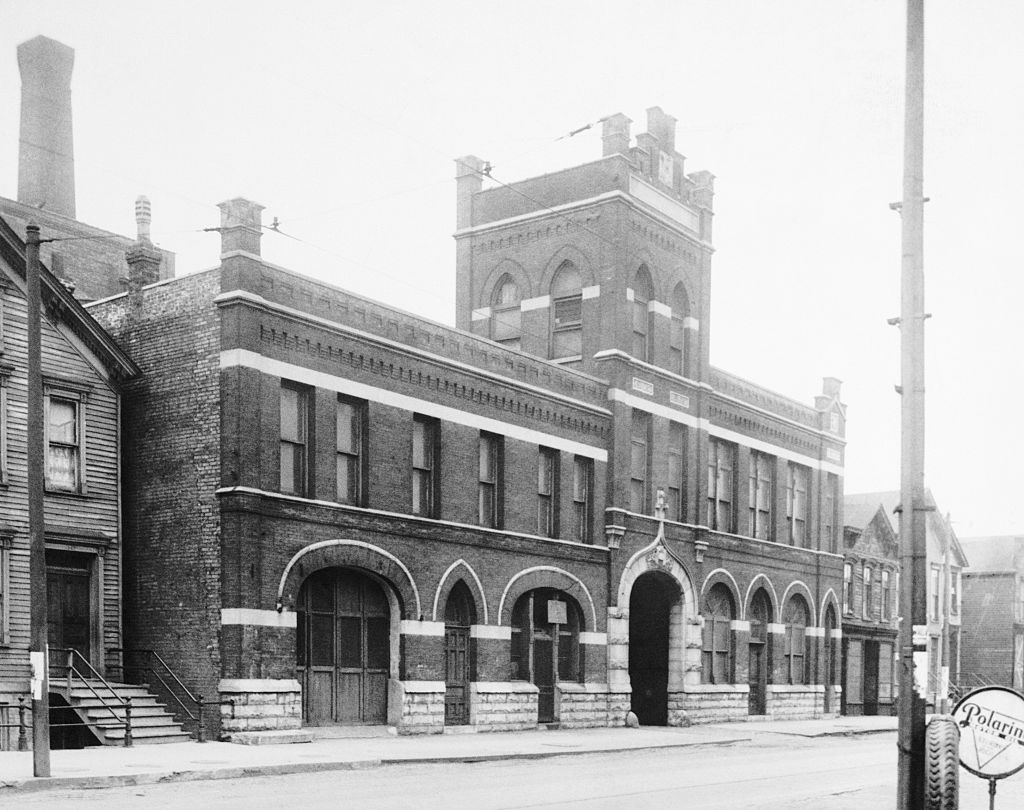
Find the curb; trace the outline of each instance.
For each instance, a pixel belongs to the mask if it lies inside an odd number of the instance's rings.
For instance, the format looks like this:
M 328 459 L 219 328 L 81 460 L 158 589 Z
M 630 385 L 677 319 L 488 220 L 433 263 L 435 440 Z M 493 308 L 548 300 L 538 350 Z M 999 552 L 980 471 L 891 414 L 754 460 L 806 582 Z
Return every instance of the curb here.
M 25 793 L 55 790 L 91 790 L 116 787 L 127 787 L 182 782 L 206 781 L 336 771 L 363 770 L 392 766 L 405 765 L 475 763 L 509 760 L 534 760 L 591 754 L 618 754 L 631 751 L 643 751 L 701 746 L 723 746 L 751 740 L 749 736 L 726 739 L 715 739 L 704 741 L 689 741 L 659 745 L 627 746 L 612 748 L 485 754 L 333 761 L 310 763 L 288 763 L 260 766 L 250 766 L 97 776 L 50 777 L 8 781 L 0 781 L 0 797 L 15 793 Z

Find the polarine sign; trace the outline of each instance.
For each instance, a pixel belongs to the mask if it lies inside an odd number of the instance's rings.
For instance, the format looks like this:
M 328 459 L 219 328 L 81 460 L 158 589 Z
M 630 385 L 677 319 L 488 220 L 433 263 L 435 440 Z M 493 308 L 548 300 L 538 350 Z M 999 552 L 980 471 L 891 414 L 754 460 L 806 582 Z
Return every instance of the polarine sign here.
M 974 691 L 959 701 L 953 711 L 953 717 L 960 729 L 959 753 L 961 764 L 970 772 L 980 777 L 994 780 L 1009 776 L 1024 768 L 1024 696 L 1014 690 L 999 686 L 989 686 Z

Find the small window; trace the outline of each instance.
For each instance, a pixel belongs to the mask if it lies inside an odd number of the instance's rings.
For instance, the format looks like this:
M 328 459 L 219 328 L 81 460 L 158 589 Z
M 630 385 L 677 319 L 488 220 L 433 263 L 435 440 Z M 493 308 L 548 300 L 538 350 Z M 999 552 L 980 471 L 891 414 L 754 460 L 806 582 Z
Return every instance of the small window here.
M 415 515 L 436 518 L 439 514 L 438 469 L 439 435 L 439 424 L 437 420 L 414 414 L 413 425 L 412 469 L 412 508 Z
M 538 499 L 538 515 L 537 530 L 539 535 L 546 537 L 556 537 L 558 533 L 558 500 L 559 478 L 559 454 L 557 450 L 541 447 L 538 456 L 538 479 L 537 483 Z
M 842 609 L 844 614 L 848 614 L 852 613 L 852 606 L 853 600 L 852 589 L 853 585 L 852 576 L 852 563 L 846 562 L 843 567 L 843 602 Z
M 710 528 L 725 532 L 735 531 L 734 518 L 734 495 L 736 446 L 715 438 L 709 438 L 708 472 L 707 489 L 708 493 L 707 514 L 707 524 Z
M 809 469 L 800 465 L 790 463 L 788 469 L 787 500 L 787 520 L 790 544 L 799 547 L 807 547 L 808 493 Z
M 880 586 L 881 594 L 881 612 L 880 619 L 887 622 L 892 616 L 892 598 L 890 578 L 890 573 L 888 569 L 882 569 Z
M 651 362 L 651 314 L 649 310 L 649 303 L 652 297 L 652 285 L 649 272 L 646 265 L 641 265 L 636 274 L 633 283 L 632 322 L 632 354 L 636 359 L 646 362 Z
M 688 371 L 686 364 L 686 319 L 689 315 L 689 304 L 685 289 L 680 282 L 673 291 L 670 333 L 670 354 L 671 358 L 670 371 L 687 377 Z
M 81 493 L 85 491 L 84 414 L 85 398 L 83 394 L 55 390 L 46 392 L 44 399 L 46 459 L 45 486 L 48 491 Z
M 635 408 L 632 413 L 630 441 L 631 449 L 630 472 L 630 511 L 641 514 L 647 514 L 649 506 L 649 496 L 648 485 L 650 465 L 650 414 Z
M 481 431 L 479 440 L 478 503 L 478 521 L 480 525 L 490 528 L 502 528 L 502 479 L 503 465 L 501 436 Z
M 824 550 L 835 553 L 837 544 L 836 529 L 838 523 L 837 518 L 838 490 L 838 476 L 832 473 L 828 473 L 825 482 L 822 505 L 822 537 Z
M 669 443 L 667 451 L 668 471 L 667 504 L 668 518 L 675 521 L 683 521 L 685 514 L 684 507 L 685 485 L 685 447 L 686 429 L 684 425 L 671 421 L 669 428 Z
M 936 619 L 941 618 L 941 569 L 937 566 L 931 567 L 930 590 L 930 595 L 931 618 Z
M 573 467 L 573 508 L 574 526 L 573 539 L 583 543 L 592 543 L 592 529 L 591 494 L 593 486 L 593 459 L 575 455 Z
M 336 409 L 337 460 L 337 500 L 341 503 L 365 506 L 364 467 L 366 459 L 366 422 L 367 406 L 365 401 L 339 396 Z
M 773 539 L 773 524 L 774 476 L 775 458 L 759 451 L 751 451 L 749 466 L 749 502 L 750 536 L 767 541 Z
M 865 565 L 863 571 L 863 596 L 862 615 L 865 620 L 869 620 L 873 619 L 874 611 L 874 571 L 871 566 Z
M 950 570 L 950 611 L 951 615 L 959 615 L 960 609 L 960 577 L 961 575 L 959 570 Z
M 282 381 L 280 393 L 280 489 L 283 494 L 305 496 L 309 493 L 309 444 L 310 406 L 311 398 L 309 390 L 293 383 Z

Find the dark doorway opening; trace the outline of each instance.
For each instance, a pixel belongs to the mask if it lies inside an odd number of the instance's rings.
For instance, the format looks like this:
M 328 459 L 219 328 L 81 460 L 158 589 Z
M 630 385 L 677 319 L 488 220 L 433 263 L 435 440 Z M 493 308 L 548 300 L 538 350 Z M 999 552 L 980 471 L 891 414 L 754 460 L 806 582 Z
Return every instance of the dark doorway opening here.
M 863 693 L 864 707 L 862 712 L 866 715 L 878 715 L 879 681 L 879 643 L 875 641 L 865 641 L 864 646 L 863 677 L 864 689 Z
M 680 592 L 678 584 L 666 574 L 648 573 L 640 576 L 633 585 L 630 596 L 629 637 L 629 671 L 631 687 L 631 708 L 642 725 L 666 725 L 668 718 L 669 634 L 671 612 L 679 602 Z
M 48 639 L 51 676 L 67 676 L 68 649 L 76 650 L 86 662 L 92 663 L 92 630 L 91 567 L 89 555 L 65 551 L 46 550 Z M 75 661 L 76 668 L 82 669 L 81 661 Z
M 466 584 L 460 580 L 453 588 L 447 600 L 445 612 L 445 725 L 456 725 L 469 723 L 469 684 L 471 679 L 472 659 L 470 627 L 475 621 L 475 612 L 472 597 Z
M 824 690 L 823 709 L 826 714 L 833 712 L 835 704 L 836 664 L 836 645 L 835 641 L 836 619 L 834 607 L 830 604 L 826 611 L 824 633 L 824 659 L 823 663 L 824 669 Z
M 750 625 L 748 682 L 749 686 L 748 711 L 749 715 L 764 715 L 766 711 L 766 694 L 770 665 L 767 626 L 771 620 L 771 608 L 769 598 L 762 588 L 755 593 L 750 606 L 749 619 Z
M 385 593 L 377 582 L 358 572 L 345 569 L 331 568 L 319 571 L 308 577 L 301 587 L 297 604 L 297 670 L 302 687 L 303 719 L 307 725 L 382 723 L 386 721 L 387 691 L 390 663 L 390 611 Z

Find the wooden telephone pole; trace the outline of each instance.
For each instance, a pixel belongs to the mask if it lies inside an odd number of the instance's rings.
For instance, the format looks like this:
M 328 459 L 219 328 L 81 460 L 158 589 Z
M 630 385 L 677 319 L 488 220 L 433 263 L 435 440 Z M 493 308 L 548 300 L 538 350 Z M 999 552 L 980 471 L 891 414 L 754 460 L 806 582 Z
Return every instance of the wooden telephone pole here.
M 899 694 L 898 810 L 917 810 L 925 805 L 925 699 L 928 675 L 927 666 L 915 671 L 914 654 L 925 650 L 927 564 L 926 555 L 924 469 L 925 404 L 924 399 L 924 319 L 923 226 L 924 45 L 923 40 L 923 0 L 907 0 L 904 172 L 902 205 L 901 344 L 901 511 L 899 520 L 901 571 L 900 614 L 901 680 Z

